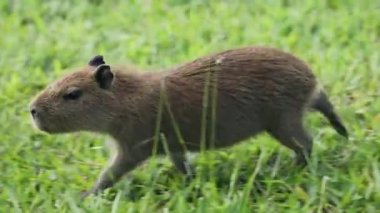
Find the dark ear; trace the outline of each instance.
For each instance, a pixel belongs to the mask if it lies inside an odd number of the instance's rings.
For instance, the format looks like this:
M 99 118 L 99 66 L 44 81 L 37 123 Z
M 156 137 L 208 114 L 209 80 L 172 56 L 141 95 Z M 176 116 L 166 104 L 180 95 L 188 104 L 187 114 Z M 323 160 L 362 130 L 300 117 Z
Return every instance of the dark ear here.
M 100 65 L 105 64 L 104 59 L 102 55 L 97 55 L 93 57 L 88 63 L 88 65 L 95 67 L 96 67 Z
M 99 85 L 100 88 L 105 89 L 109 89 L 112 83 L 114 75 L 111 71 L 111 70 L 110 66 L 103 64 L 102 64 L 95 69 L 94 73 L 95 79 Z

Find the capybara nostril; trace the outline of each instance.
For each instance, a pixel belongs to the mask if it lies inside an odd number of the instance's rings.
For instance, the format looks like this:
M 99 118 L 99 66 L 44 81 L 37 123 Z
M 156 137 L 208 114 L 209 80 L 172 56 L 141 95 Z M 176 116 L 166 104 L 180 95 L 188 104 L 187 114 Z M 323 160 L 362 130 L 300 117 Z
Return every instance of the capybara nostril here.
M 33 118 L 35 118 L 35 117 L 37 114 L 37 109 L 34 107 L 33 106 L 30 110 L 30 112 Z

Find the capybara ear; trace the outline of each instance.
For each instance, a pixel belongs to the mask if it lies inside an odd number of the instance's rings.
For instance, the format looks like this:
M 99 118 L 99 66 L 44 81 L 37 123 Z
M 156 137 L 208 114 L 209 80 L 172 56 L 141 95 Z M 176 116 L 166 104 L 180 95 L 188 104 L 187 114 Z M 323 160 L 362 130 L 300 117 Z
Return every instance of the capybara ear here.
M 96 67 L 100 65 L 105 64 L 105 63 L 104 59 L 102 55 L 97 55 L 93 57 L 88 63 L 88 65 L 95 67 Z
M 105 89 L 109 89 L 111 86 L 113 79 L 114 75 L 111 70 L 110 66 L 105 64 L 102 64 L 96 68 L 94 72 L 95 79 L 99 85 L 100 88 Z

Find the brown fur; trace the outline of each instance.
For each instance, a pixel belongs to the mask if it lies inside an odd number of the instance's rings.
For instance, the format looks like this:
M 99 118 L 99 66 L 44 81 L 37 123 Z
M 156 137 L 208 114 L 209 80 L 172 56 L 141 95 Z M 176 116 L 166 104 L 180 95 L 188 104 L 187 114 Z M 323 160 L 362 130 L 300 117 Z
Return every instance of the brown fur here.
M 265 131 L 296 153 L 298 163 L 304 165 L 312 150 L 312 140 L 303 127 L 302 120 L 306 108 L 310 107 L 321 111 L 322 106 L 338 118 L 326 97 L 320 98 L 321 91 L 317 90 L 317 81 L 307 65 L 290 54 L 272 48 L 256 47 L 246 47 L 227 51 L 207 56 L 166 71 L 157 73 L 144 73 L 114 69 L 108 70 L 102 58 L 96 57 L 90 61 L 88 66 L 66 76 L 54 83 L 37 96 L 31 105 L 36 125 L 41 129 L 50 133 L 59 133 L 85 130 L 109 134 L 115 139 L 118 151 L 110 166 L 103 172 L 95 186 L 89 193 L 100 191 L 111 186 L 123 175 L 151 156 L 157 141 L 157 154 L 169 154 L 175 166 L 184 173 L 192 173 L 184 156 L 185 152 L 226 147 Z M 79 88 L 83 94 L 76 100 L 67 100 L 62 97 L 69 92 Z M 166 142 L 169 153 L 164 152 Z M 341 125 L 344 133 L 346 129 Z

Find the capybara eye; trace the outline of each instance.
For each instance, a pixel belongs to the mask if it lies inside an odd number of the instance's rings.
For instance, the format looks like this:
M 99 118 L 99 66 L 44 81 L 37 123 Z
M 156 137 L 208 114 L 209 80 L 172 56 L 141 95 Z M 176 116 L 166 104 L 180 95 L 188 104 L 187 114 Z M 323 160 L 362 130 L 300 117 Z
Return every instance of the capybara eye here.
M 79 99 L 80 96 L 81 98 L 82 92 L 82 91 L 78 89 L 76 90 L 74 90 L 68 93 L 63 95 L 63 98 L 66 100 L 75 100 Z

